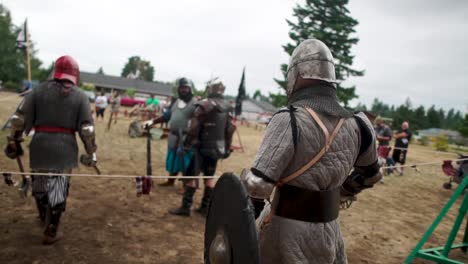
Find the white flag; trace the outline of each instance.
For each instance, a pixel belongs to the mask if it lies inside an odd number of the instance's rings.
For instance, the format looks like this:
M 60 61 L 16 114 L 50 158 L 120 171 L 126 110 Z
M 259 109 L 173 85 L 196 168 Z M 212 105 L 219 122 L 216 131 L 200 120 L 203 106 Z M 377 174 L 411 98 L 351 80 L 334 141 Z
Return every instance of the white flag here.
M 17 48 L 23 49 L 26 48 L 28 39 L 27 36 L 28 32 L 27 23 L 27 19 L 26 19 L 22 28 L 17 37 L 16 44 Z

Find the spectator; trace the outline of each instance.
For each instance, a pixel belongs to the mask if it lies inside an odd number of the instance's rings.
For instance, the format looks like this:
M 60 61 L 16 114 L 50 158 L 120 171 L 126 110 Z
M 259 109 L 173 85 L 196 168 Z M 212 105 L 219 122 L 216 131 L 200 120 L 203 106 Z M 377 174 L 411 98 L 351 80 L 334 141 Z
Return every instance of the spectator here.
M 377 126 L 375 130 L 376 134 L 376 137 L 378 141 L 378 149 L 379 157 L 386 159 L 388 155 L 389 151 L 389 143 L 391 139 L 392 133 L 392 132 L 388 125 L 387 126 L 382 118 L 377 118 L 376 120 L 376 124 Z
M 147 99 L 146 104 L 149 110 L 150 109 L 152 111 L 159 111 L 160 106 L 160 102 L 159 101 L 155 96 L 154 94 L 151 94 L 150 98 Z
M 114 120 L 114 124 L 116 124 L 117 120 L 117 115 L 118 115 L 121 104 L 120 92 L 116 90 L 115 90 L 111 99 L 111 115 L 109 123 L 112 120 Z
M 386 166 L 390 168 L 388 168 L 386 169 L 384 174 L 387 175 L 389 175 L 393 173 L 395 169 L 396 168 L 393 168 L 396 164 L 394 160 L 390 154 L 391 148 L 392 147 L 389 147 L 389 151 L 388 155 L 386 159 Z
M 96 98 L 95 103 L 96 117 L 96 119 L 97 121 L 100 115 L 103 121 L 104 119 L 104 113 L 108 103 L 107 102 L 107 98 L 105 95 L 105 94 L 103 90 L 100 95 Z
M 403 165 L 405 164 L 406 156 L 409 145 L 412 135 L 411 131 L 409 129 L 409 123 L 406 121 L 402 123 L 401 128 L 400 130 L 396 131 L 393 135 L 396 139 L 392 157 L 395 162 L 400 164 Z M 397 167 L 397 172 L 398 170 L 401 177 L 403 174 L 403 167 L 401 167 L 399 171 Z
M 387 159 L 390 153 L 389 141 L 391 140 L 392 131 L 391 130 L 385 123 L 383 119 L 379 117 L 375 119 L 376 126 L 375 130 L 376 134 L 376 138 L 378 142 L 378 161 L 380 165 L 380 166 L 384 166 L 388 163 Z M 383 176 L 380 180 L 382 184 L 384 181 L 384 177 Z M 386 170 L 382 170 L 382 174 L 384 175 Z

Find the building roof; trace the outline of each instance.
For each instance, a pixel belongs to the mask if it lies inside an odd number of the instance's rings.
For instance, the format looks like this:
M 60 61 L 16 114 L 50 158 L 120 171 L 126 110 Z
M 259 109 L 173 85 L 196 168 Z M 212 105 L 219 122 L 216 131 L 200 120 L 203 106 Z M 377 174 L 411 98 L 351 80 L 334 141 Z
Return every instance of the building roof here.
M 141 80 L 124 78 L 115 76 L 84 72 L 80 72 L 80 80 L 84 83 L 89 83 L 99 87 L 123 90 L 134 89 L 138 92 L 145 93 L 167 96 L 172 96 L 172 88 L 170 85 L 158 82 L 150 82 Z
M 421 135 L 432 135 L 436 136 L 440 134 L 442 134 L 453 137 L 460 137 L 460 133 L 457 131 L 443 129 L 437 128 L 430 128 L 428 129 L 420 130 L 417 132 Z
M 267 112 L 271 113 L 275 113 L 278 109 L 271 104 L 267 102 L 263 101 L 259 101 L 251 99 L 246 99 L 242 101 L 242 111 L 245 112 L 262 113 Z

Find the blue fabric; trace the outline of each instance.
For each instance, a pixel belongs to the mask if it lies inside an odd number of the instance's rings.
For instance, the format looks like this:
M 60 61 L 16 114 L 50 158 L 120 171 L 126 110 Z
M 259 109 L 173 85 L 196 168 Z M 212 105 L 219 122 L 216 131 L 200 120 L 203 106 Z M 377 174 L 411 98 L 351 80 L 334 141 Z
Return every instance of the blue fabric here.
M 395 166 L 396 164 L 396 163 L 393 159 L 392 157 L 387 157 L 386 162 L 386 166 Z M 387 174 L 389 174 L 393 173 L 394 169 L 395 168 L 387 168 Z
M 166 108 L 164 112 L 163 110 L 163 117 L 166 122 L 168 122 L 170 120 L 171 114 L 171 110 L 170 108 Z
M 183 174 L 183 168 L 187 169 L 192 161 L 193 157 L 193 151 L 191 150 L 187 151 L 184 156 L 184 159 L 183 157 L 185 167 L 182 166 L 182 161 L 181 157 L 177 155 L 177 153 L 175 149 L 168 149 L 166 160 L 166 169 L 170 174 L 182 172 Z

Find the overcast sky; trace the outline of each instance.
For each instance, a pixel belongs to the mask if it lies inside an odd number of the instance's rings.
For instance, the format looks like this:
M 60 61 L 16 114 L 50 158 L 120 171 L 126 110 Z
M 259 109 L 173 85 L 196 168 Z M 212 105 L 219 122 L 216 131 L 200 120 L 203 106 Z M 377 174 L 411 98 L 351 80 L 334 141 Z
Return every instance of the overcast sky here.
M 172 81 L 181 76 L 192 78 L 198 88 L 204 87 L 204 83 L 213 76 L 219 76 L 227 86 L 227 94 L 237 95 L 242 69 L 246 65 L 246 84 L 249 95 L 259 88 L 264 94 L 279 91 L 273 77 L 281 77 L 279 65 L 288 61 L 288 57 L 281 46 L 289 41 L 286 18 L 291 18 L 293 6 L 299 1 L 287 0 L 199 0 L 147 1 L 139 0 L 126 1 L 114 0 L 73 0 L 0 0 L 11 11 L 14 23 L 19 25 L 28 17 L 32 39 L 39 51 L 38 56 L 47 65 L 61 55 L 68 54 L 76 58 L 82 70 L 96 72 L 101 65 L 106 74 L 119 75 L 128 58 L 136 54 L 151 62 L 156 69 L 155 80 Z M 352 49 L 355 56 L 354 68 L 366 70 L 365 76 L 348 80 L 349 84 L 356 85 L 359 98 L 353 103 L 362 102 L 370 106 L 375 96 L 386 103 L 400 105 L 409 96 L 414 106 L 435 104 L 446 109 L 453 107 L 464 112 L 468 106 L 468 1 L 464 0 L 400 0 L 388 1 L 356 0 L 350 2 L 349 8 L 352 16 L 360 22 L 356 29 L 360 42 Z

